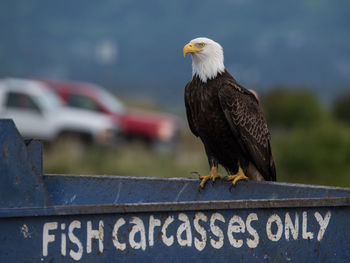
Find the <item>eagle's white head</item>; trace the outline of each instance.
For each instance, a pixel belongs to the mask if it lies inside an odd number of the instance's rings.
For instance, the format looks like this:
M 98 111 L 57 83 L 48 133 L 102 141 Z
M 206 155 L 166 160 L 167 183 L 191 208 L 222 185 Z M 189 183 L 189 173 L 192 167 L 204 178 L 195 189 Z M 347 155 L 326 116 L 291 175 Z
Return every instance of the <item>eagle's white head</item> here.
M 210 39 L 202 37 L 191 40 L 188 44 L 184 46 L 183 51 L 184 56 L 189 52 L 192 56 L 192 70 L 193 76 L 196 75 L 204 82 L 207 82 L 208 79 L 212 79 L 216 77 L 218 73 L 222 73 L 225 69 L 224 64 L 223 49 L 221 45 Z

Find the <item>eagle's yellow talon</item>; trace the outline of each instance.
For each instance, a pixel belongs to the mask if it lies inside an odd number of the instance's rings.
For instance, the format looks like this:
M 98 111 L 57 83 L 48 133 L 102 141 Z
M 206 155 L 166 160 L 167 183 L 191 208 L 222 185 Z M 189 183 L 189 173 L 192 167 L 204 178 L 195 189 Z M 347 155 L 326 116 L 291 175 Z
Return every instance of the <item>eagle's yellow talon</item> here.
M 232 185 L 235 186 L 238 181 L 241 180 L 248 180 L 248 177 L 246 176 L 240 166 L 239 169 L 237 173 L 236 174 L 227 176 L 227 180 L 230 181 L 232 181 Z
M 213 182 L 217 181 L 215 180 L 219 178 L 221 179 L 224 177 L 218 174 L 215 175 L 211 176 L 212 182 Z
M 248 179 L 249 178 L 244 175 L 240 175 L 236 177 L 235 177 L 233 181 L 232 180 L 232 185 L 236 185 L 236 183 L 240 180 L 246 180 L 247 182 Z
M 201 176 L 200 179 L 202 179 L 201 184 L 200 182 L 200 187 L 203 188 L 204 188 L 204 187 L 206 183 L 210 178 L 210 175 L 206 175 L 208 176 Z
M 211 179 L 213 183 L 214 182 L 215 182 L 217 178 L 223 178 L 223 176 L 219 175 L 217 171 L 217 167 L 212 167 L 209 175 L 205 176 L 199 176 L 199 179 L 203 179 L 202 180 L 199 187 L 204 188 L 205 185 L 208 180 Z

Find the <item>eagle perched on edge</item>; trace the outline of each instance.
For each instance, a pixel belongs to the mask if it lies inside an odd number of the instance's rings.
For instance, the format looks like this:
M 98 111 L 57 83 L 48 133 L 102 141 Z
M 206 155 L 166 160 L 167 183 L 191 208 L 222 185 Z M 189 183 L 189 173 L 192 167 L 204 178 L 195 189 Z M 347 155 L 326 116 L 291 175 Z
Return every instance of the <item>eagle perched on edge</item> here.
M 218 164 L 222 165 L 228 173 L 227 179 L 234 185 L 240 180 L 261 180 L 276 181 L 276 172 L 270 144 L 270 134 L 257 98 L 254 94 L 237 83 L 235 79 L 225 70 L 222 46 L 209 38 L 196 38 L 183 47 L 183 53 L 184 57 L 189 52 L 192 56 L 192 63 L 193 79 L 185 86 L 185 100 L 186 112 L 189 126 L 193 134 L 201 139 L 204 145 L 211 171 L 208 176 L 200 176 L 201 182 L 199 187 L 204 188 L 206 182 L 210 179 L 214 182 L 218 178 L 223 178 L 218 173 Z

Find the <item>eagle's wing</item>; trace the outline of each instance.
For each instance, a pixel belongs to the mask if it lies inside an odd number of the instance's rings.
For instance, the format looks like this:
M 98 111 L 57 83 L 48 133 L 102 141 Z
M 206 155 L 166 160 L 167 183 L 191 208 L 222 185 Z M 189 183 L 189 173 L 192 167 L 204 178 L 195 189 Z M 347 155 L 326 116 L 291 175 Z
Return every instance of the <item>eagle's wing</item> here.
M 276 181 L 276 173 L 270 145 L 270 134 L 268 130 L 267 125 L 257 99 L 251 92 L 243 88 L 232 79 L 222 85 L 219 90 L 219 99 L 226 118 L 243 151 L 249 156 L 252 162 L 261 173 L 265 180 Z
M 193 120 L 190 107 L 191 99 L 192 99 L 190 93 L 191 89 L 190 88 L 191 82 L 190 82 L 186 85 L 185 90 L 185 101 L 186 113 L 188 122 L 190 129 L 195 136 L 198 137 L 198 133 L 196 127 L 195 129 L 195 124 L 193 121 Z

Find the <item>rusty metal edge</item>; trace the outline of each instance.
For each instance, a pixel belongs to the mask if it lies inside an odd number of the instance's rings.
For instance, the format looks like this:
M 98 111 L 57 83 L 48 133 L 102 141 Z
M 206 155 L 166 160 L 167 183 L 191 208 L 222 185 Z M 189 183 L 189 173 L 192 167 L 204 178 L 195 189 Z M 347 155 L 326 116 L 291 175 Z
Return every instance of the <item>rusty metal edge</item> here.
M 77 205 L 61 206 L 39 207 L 7 208 L 0 209 L 0 218 L 20 217 L 39 216 L 75 215 L 98 214 L 108 214 L 117 213 L 121 214 L 128 213 L 145 213 L 182 211 L 215 210 L 242 209 L 267 209 L 315 207 L 345 207 L 350 206 L 350 197 L 335 197 L 331 198 L 300 198 L 273 200 L 274 199 L 244 200 L 233 200 L 211 201 L 176 202 L 144 203 L 109 204 L 91 205 Z

